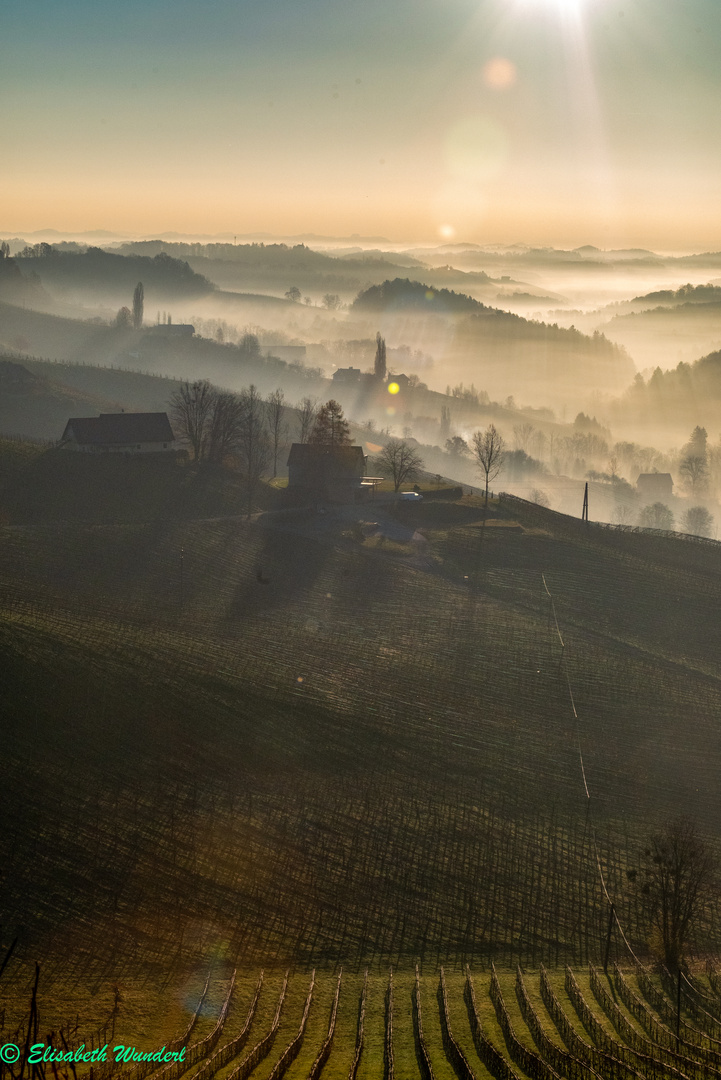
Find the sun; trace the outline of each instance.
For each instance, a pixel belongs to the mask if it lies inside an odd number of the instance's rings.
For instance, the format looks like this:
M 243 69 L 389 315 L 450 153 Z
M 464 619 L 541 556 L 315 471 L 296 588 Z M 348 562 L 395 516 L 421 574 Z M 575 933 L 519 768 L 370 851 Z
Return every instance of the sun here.
M 525 8 L 531 8 L 556 12 L 561 15 L 570 15 L 579 14 L 582 9 L 588 4 L 589 0 L 519 0 L 521 6 Z
M 517 16 L 523 17 L 532 13 L 553 18 L 564 26 L 580 28 L 584 21 L 584 15 L 594 2 L 594 0 L 509 0 Z

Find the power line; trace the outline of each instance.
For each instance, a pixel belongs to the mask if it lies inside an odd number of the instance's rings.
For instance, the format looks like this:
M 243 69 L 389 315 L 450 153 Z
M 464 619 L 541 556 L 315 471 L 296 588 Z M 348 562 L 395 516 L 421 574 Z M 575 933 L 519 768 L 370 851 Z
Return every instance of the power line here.
M 559 625 L 554 598 L 549 589 L 544 574 L 541 574 L 543 585 L 550 601 L 556 631 L 562 650 L 560 663 L 564 674 L 575 724 L 578 757 L 587 805 L 586 823 L 588 824 L 591 801 L 591 797 L 583 757 L 580 732 L 580 719 L 576 706 L 567 663 L 566 645 Z M 608 891 L 599 853 L 595 825 L 591 822 L 592 839 L 596 864 L 603 894 L 610 907 L 609 932 L 609 943 L 611 926 L 615 923 L 625 945 L 636 964 L 643 969 L 643 966 L 633 950 L 623 929 L 615 906 Z

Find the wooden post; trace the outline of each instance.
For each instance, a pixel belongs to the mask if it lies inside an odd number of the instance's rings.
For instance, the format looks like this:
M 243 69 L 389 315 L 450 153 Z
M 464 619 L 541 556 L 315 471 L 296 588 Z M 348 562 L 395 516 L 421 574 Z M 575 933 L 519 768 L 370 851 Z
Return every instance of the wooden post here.
M 676 1040 L 677 1052 L 678 1052 L 680 1040 L 680 1023 L 681 1019 L 680 1015 L 681 1007 L 681 969 L 679 964 L 677 979 L 677 1007 L 676 1030 Z
M 605 952 L 604 965 L 604 972 L 608 977 L 608 966 L 611 940 L 614 918 L 615 920 L 615 908 L 612 902 L 610 904 L 610 910 L 608 928 Z
M 582 514 L 582 520 L 588 523 L 588 482 L 586 482 L 585 485 Z
M 184 603 L 184 549 L 181 545 L 180 562 L 180 611 L 182 615 Z

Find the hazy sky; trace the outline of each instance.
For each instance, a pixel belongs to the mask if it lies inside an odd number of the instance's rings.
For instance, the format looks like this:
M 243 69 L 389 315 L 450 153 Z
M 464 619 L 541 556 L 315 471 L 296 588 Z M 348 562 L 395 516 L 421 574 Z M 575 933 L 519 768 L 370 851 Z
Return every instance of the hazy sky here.
M 520 242 L 706 250 L 721 248 L 721 0 L 180 0 L 0 0 L 3 52 L 0 70 L 0 232 L 5 235 L 49 227 L 66 230 L 105 228 L 134 234 L 252 232 L 385 235 L 394 240 L 464 239 L 482 243 Z

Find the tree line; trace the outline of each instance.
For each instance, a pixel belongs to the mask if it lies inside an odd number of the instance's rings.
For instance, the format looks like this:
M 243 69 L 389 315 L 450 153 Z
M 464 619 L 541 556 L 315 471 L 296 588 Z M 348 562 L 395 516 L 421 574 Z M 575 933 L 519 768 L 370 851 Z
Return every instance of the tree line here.
M 237 394 L 217 389 L 206 379 L 183 383 L 170 399 L 170 417 L 177 437 L 188 445 L 194 462 L 221 464 L 232 458 L 240 467 L 248 487 L 248 507 L 252 506 L 258 485 L 265 474 L 277 478 L 281 449 L 288 443 L 290 414 L 294 413 L 295 441 L 330 447 L 351 445 L 349 424 L 339 403 L 332 399 L 321 406 L 316 399 L 307 396 L 294 406 L 287 402 L 282 389 L 276 389 L 264 399 L 253 384 Z M 390 437 L 374 459 L 374 466 L 392 480 L 395 492 L 405 483 L 417 480 L 423 469 L 423 459 L 409 440 Z M 470 452 L 484 479 L 486 506 L 488 502 L 489 484 L 499 473 L 503 465 L 505 450 L 504 439 L 491 423 L 485 431 L 478 431 L 472 436 Z M 379 343 L 380 363 L 384 360 L 381 338 Z
M 283 390 L 277 388 L 264 399 L 253 384 L 236 394 L 215 388 L 208 380 L 185 381 L 170 399 L 170 418 L 178 438 L 188 446 L 194 462 L 220 465 L 230 460 L 239 466 L 248 486 L 248 507 L 252 506 L 259 482 L 265 476 L 277 477 L 281 451 L 287 445 L 293 421 L 295 442 L 335 446 L 351 444 L 349 425 L 338 402 L 331 400 L 321 406 L 315 398 L 306 396 L 294 406 L 286 401 Z

